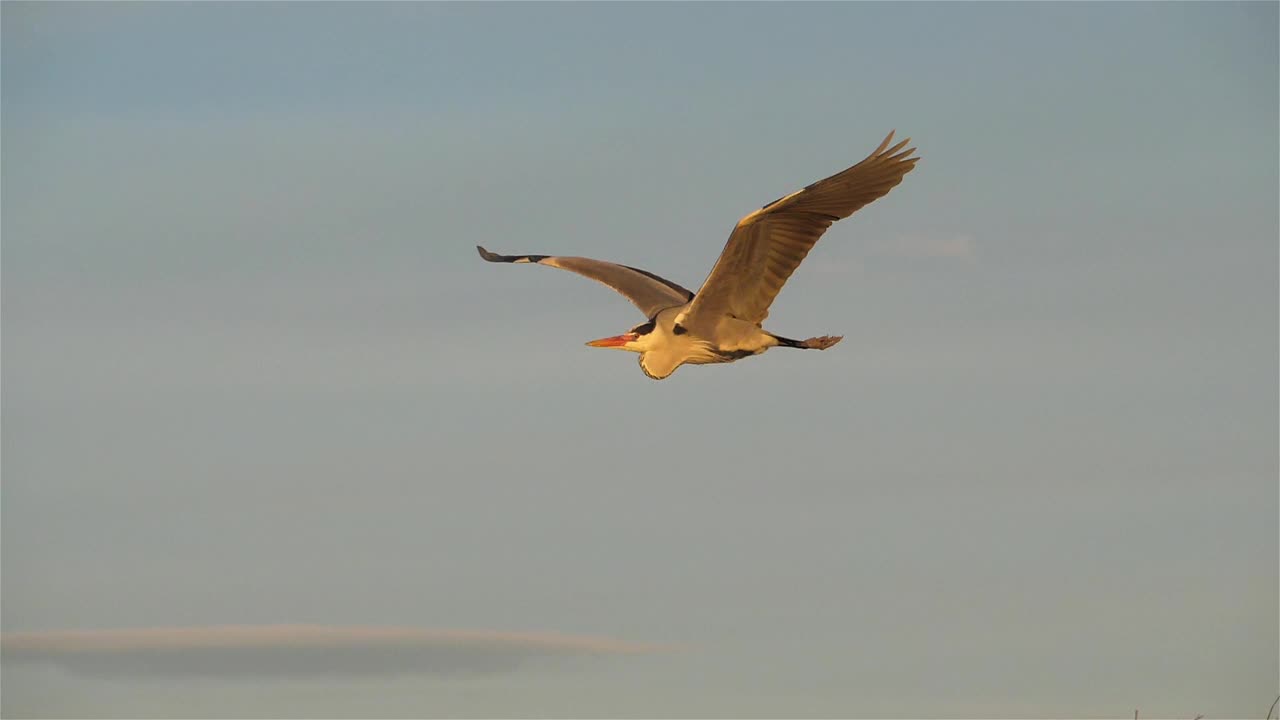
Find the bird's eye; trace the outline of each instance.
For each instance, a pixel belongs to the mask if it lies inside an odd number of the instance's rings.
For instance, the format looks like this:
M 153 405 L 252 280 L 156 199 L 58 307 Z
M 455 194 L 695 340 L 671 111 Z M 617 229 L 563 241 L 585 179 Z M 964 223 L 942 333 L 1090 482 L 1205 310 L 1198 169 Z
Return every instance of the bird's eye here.
M 637 326 L 630 331 L 638 336 L 647 335 L 655 329 L 655 321 L 650 321 L 648 322 Z

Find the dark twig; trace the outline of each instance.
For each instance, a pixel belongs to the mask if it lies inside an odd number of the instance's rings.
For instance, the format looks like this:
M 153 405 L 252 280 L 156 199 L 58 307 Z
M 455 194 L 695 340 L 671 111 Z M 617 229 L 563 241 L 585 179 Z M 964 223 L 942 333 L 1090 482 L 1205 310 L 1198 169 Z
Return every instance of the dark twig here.
M 1272 714 L 1276 707 L 1277 703 L 1280 703 L 1280 695 L 1278 695 L 1276 699 L 1272 704 L 1270 708 L 1266 717 L 1266 720 L 1271 720 Z

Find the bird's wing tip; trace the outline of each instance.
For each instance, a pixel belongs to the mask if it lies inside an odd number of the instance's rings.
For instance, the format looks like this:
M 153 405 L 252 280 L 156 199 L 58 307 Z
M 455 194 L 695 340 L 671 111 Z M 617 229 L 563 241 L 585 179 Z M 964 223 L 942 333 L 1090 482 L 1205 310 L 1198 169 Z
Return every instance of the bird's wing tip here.
M 896 133 L 896 129 L 892 129 L 872 154 L 874 156 L 879 155 L 885 151 L 893 141 L 894 137 Z
M 482 259 L 491 262 L 500 262 L 503 256 L 489 251 L 483 247 L 477 244 L 476 248 Z

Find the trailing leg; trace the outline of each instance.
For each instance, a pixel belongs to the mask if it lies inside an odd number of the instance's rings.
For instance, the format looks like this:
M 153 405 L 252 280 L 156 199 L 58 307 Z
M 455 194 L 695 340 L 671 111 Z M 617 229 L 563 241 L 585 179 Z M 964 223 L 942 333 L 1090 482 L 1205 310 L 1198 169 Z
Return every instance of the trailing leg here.
M 811 349 L 824 350 L 833 346 L 842 340 L 844 336 L 822 336 L 814 337 L 799 341 L 774 335 L 780 346 L 804 349 Z

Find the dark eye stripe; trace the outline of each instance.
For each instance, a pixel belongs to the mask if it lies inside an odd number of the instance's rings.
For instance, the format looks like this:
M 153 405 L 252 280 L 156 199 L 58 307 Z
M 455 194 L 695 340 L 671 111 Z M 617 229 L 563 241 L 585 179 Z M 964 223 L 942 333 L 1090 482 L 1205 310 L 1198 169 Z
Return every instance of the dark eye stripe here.
M 655 322 L 652 320 L 644 324 L 637 326 L 631 330 L 633 333 L 639 336 L 647 335 L 655 329 Z

